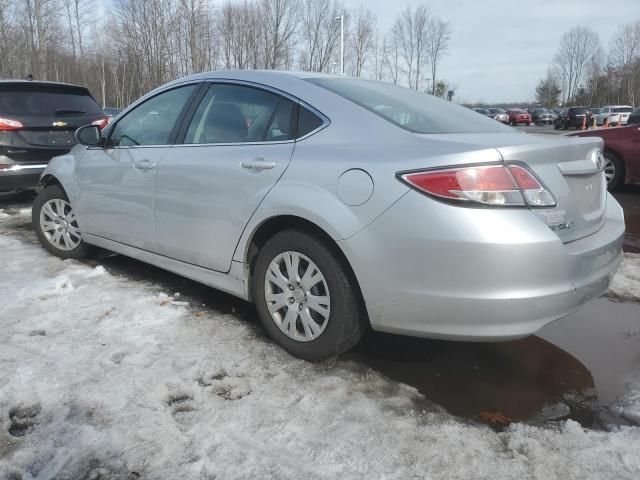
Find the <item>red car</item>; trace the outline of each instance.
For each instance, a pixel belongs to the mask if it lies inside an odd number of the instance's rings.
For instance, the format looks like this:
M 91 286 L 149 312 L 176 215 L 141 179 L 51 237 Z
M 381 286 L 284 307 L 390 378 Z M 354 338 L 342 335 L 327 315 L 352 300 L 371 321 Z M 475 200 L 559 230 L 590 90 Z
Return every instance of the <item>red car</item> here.
M 527 125 L 531 125 L 532 119 L 531 114 L 521 109 L 512 109 L 507 111 L 509 118 L 509 123 L 514 126 L 518 124 L 523 123 Z
M 640 125 L 632 125 L 625 127 L 587 130 L 570 134 L 569 136 L 592 137 L 600 137 L 604 140 L 605 174 L 607 181 L 609 190 L 613 190 L 622 186 L 628 183 L 640 183 Z

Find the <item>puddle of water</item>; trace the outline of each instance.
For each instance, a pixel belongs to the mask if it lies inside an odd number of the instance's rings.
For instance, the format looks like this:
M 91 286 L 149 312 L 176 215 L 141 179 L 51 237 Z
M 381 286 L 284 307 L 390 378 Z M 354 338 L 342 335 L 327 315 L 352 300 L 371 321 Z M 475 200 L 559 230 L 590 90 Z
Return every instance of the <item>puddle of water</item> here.
M 479 421 L 483 412 L 500 413 L 513 420 L 532 423 L 571 418 L 590 428 L 606 428 L 610 425 L 633 423 L 607 408 L 625 391 L 626 380 L 640 360 L 640 305 L 617 303 L 604 299 L 598 299 L 580 311 L 541 330 L 538 334 L 518 341 L 482 343 L 448 342 L 372 333 L 352 352 L 344 357 L 362 363 L 392 379 L 414 386 L 428 399 L 447 409 L 452 414 Z

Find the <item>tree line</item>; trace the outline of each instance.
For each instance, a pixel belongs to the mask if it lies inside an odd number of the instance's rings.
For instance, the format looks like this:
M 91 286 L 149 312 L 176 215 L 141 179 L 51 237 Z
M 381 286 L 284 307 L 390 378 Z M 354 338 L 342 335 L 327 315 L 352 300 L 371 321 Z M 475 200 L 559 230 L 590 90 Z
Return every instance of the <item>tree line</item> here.
M 561 104 L 569 106 L 574 105 L 596 106 L 618 104 L 626 104 L 637 107 L 640 102 L 640 19 L 619 26 L 610 40 L 607 49 L 603 48 L 599 35 L 586 27 L 576 26 L 562 36 L 552 62 L 545 76 L 538 83 L 535 96 L 538 103 L 548 107 L 555 107 Z
M 340 0 L 241 0 L 218 2 L 211 0 L 113 0 L 101 10 L 96 0 L 0 0 L 0 78 L 24 78 L 30 74 L 36 79 L 74 83 L 87 86 L 103 106 L 124 107 L 143 94 L 167 81 L 197 72 L 220 69 L 291 69 L 338 73 L 340 69 L 340 16 L 343 16 L 345 35 L 345 73 L 394 83 L 444 96 L 449 85 L 438 77 L 438 67 L 448 50 L 451 33 L 449 23 L 437 16 L 426 6 L 408 7 L 398 13 L 391 28 L 387 32 L 380 29 L 375 15 L 363 5 L 348 10 Z

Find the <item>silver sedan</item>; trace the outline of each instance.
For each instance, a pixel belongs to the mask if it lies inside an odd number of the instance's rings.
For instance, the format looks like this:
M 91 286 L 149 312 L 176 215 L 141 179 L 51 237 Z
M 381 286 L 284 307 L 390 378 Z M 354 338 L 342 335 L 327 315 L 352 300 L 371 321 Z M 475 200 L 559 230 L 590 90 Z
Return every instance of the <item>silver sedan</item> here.
M 491 340 L 520 338 L 573 311 L 604 292 L 620 260 L 624 225 L 622 209 L 606 191 L 600 138 L 548 138 L 522 133 L 461 107 L 409 89 L 372 81 L 310 73 L 226 71 L 199 74 L 168 83 L 138 100 L 102 132 L 94 125 L 77 130 L 78 145 L 67 155 L 54 158 L 40 180 L 45 186 L 33 205 L 33 224 L 44 247 L 62 258 L 80 258 L 99 247 L 142 260 L 254 302 L 267 333 L 288 352 L 307 360 L 322 360 L 355 346 L 367 329 L 443 339 Z

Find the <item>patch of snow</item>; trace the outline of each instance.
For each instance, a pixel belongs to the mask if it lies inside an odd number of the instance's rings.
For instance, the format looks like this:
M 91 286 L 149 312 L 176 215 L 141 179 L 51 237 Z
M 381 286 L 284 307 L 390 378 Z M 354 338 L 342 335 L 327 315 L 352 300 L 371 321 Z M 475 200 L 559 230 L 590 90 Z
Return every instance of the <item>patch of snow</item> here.
M 337 361 L 314 364 L 296 360 L 264 338 L 248 321 L 210 309 L 196 312 L 162 303 L 173 299 L 152 285 L 109 274 L 105 269 L 54 257 L 34 243 L 0 233 L 0 470 L 0 478 L 93 478 L 204 479 L 333 479 L 337 478 L 446 479 L 640 479 L 640 428 L 622 427 L 609 432 L 588 431 L 573 421 L 560 422 L 555 428 L 514 424 L 502 433 L 457 419 L 428 402 L 413 388 L 390 380 L 355 362 Z
M 640 254 L 628 253 L 624 254 L 623 260 L 618 270 L 612 280 L 610 286 L 607 296 L 624 301 L 632 301 L 636 302 L 640 301 Z

